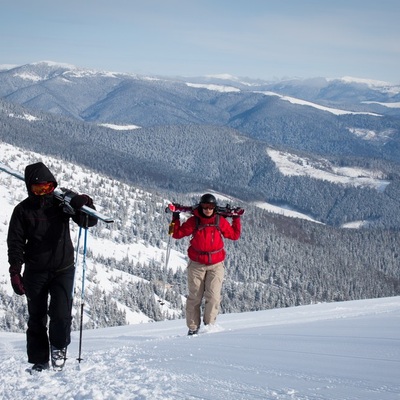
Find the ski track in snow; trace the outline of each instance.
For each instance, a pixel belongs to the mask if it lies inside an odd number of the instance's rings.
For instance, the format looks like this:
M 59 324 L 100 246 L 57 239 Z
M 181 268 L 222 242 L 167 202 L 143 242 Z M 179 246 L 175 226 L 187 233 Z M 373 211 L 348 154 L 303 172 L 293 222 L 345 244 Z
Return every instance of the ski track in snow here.
M 321 304 L 236 314 L 226 314 L 218 316 L 218 325 L 211 329 L 202 328 L 198 336 L 188 337 L 184 320 L 167 321 L 83 331 L 81 363 L 77 361 L 79 347 L 79 332 L 73 332 L 66 368 L 62 372 L 48 371 L 31 375 L 26 372 L 25 335 L 21 333 L 0 332 L 0 392 L 3 400 L 20 399 L 65 399 L 69 400 L 154 399 L 217 400 L 221 399 L 328 400 L 400 400 L 400 297 Z

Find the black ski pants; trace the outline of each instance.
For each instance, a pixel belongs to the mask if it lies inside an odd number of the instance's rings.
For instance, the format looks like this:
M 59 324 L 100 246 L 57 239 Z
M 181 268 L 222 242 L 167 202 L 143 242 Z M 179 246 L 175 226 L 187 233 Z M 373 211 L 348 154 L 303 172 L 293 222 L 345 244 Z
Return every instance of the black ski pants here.
M 49 344 L 59 349 L 67 347 L 71 341 L 70 337 L 72 317 L 71 318 L 73 295 L 73 291 L 75 268 L 72 266 L 60 271 L 32 272 L 28 270 L 24 272 L 23 280 L 28 302 L 28 311 L 27 346 L 28 362 L 33 363 L 43 363 L 49 361 Z M 47 326 L 48 316 L 50 321 L 47 334 Z

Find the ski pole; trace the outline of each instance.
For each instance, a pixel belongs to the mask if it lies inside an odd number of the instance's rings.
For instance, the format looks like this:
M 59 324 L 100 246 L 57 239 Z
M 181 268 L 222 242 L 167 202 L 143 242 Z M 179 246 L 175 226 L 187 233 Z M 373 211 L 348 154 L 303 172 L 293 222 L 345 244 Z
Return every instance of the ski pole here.
M 82 361 L 81 355 L 82 345 L 83 323 L 84 300 L 85 286 L 86 261 L 87 245 L 88 220 L 88 216 L 86 216 L 86 223 L 84 237 L 83 259 L 82 266 L 82 285 L 81 296 L 80 325 L 79 346 L 79 350 L 78 357 L 77 359 L 79 363 Z
M 174 222 L 172 221 L 169 226 L 168 236 L 169 234 L 167 245 L 166 254 L 165 271 L 167 271 L 168 267 L 169 260 L 170 256 L 171 248 L 171 238 L 173 233 L 174 227 Z M 163 291 L 163 295 L 165 299 L 166 286 L 164 280 Z M 161 305 L 164 305 L 165 303 L 164 301 L 160 300 L 158 300 Z
M 77 242 L 76 248 L 75 263 L 75 271 L 78 265 L 78 261 L 79 251 L 81 236 L 82 231 L 82 227 L 80 225 L 79 230 Z M 73 289 L 72 287 L 73 292 L 72 295 L 74 295 L 75 289 L 75 279 L 76 273 L 74 276 L 74 280 Z
M 171 239 L 174 227 L 174 222 L 171 222 L 169 226 L 168 236 L 169 235 L 167 244 L 166 255 L 166 259 L 165 268 L 166 270 L 168 266 L 171 249 Z
M 72 314 L 73 305 L 74 301 L 75 290 L 76 272 L 76 271 L 78 264 L 78 259 L 80 243 L 82 228 L 83 227 L 79 227 L 79 231 L 76 248 L 75 262 L 74 267 L 75 268 L 74 279 L 72 287 L 71 296 L 71 303 L 70 308 Z M 66 353 L 65 356 L 66 358 Z

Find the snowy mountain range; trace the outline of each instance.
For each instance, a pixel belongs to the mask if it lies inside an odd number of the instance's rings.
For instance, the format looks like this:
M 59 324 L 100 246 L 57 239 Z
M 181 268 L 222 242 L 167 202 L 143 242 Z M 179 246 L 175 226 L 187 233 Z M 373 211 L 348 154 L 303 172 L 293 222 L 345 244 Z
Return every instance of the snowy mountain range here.
M 141 75 L 79 68 L 74 65 L 49 61 L 43 61 L 24 65 L 0 65 L 0 70 L 4 75 L 1 80 L 10 80 L 14 84 L 18 81 L 17 90 L 38 83 L 49 83 L 53 80 L 63 80 L 67 83 L 77 79 L 86 78 L 100 79 L 105 78 L 118 79 L 121 83 L 124 79 L 153 82 L 181 82 L 190 87 L 207 89 L 213 91 L 226 93 L 248 91 L 246 92 L 266 91 L 271 90 L 271 95 L 278 94 L 292 96 L 299 99 L 311 101 L 327 101 L 341 103 L 354 103 L 358 100 L 374 103 L 382 103 L 382 106 L 390 108 L 400 108 L 400 85 L 393 85 L 386 82 L 363 79 L 353 77 L 331 78 L 314 78 L 303 80 L 295 79 L 272 81 L 253 80 L 249 78 L 241 78 L 230 75 L 210 75 L 202 77 L 189 77 L 145 76 Z
M 292 124 L 297 120 L 298 125 L 309 124 L 308 130 L 314 130 L 316 125 L 324 141 L 324 132 L 329 132 L 328 136 L 342 135 L 346 130 L 347 142 L 354 135 L 353 139 L 361 138 L 356 132 L 367 131 L 373 132 L 375 138 L 384 135 L 388 141 L 396 141 L 398 137 L 398 118 L 400 114 L 400 86 L 390 85 L 386 83 L 346 77 L 337 79 L 317 78 L 305 80 L 292 80 L 272 82 L 245 80 L 230 76 L 213 76 L 190 78 L 152 77 L 104 71 L 97 71 L 79 68 L 71 65 L 45 61 L 19 66 L 3 66 L 0 70 L 0 97 L 7 101 L 35 109 L 97 123 L 141 127 L 152 127 L 161 125 L 210 124 L 238 129 L 247 136 L 262 138 L 272 144 L 293 145 L 291 136 Z M 296 147 L 307 137 L 305 132 L 292 132 L 301 136 Z M 370 140 L 371 136 L 362 136 L 363 141 Z M 292 141 L 283 140 L 282 134 Z M 282 118 L 288 123 L 283 125 Z
M 19 66 L 6 66 L 0 69 L 0 121 L 4 127 L 0 132 L 0 139 L 10 144 L 33 151 L 64 158 L 144 188 L 183 193 L 212 189 L 237 199 L 279 207 L 304 215 L 313 220 L 336 226 L 359 224 L 396 229 L 400 226 L 400 217 L 396 212 L 400 189 L 400 130 L 399 87 L 381 82 L 367 81 L 354 78 L 294 80 L 275 82 L 264 82 L 225 76 L 214 76 L 191 78 L 151 77 L 105 71 L 95 71 L 52 62 L 40 62 Z M 287 174 L 279 154 L 285 154 L 285 163 L 295 160 L 307 160 L 301 172 Z

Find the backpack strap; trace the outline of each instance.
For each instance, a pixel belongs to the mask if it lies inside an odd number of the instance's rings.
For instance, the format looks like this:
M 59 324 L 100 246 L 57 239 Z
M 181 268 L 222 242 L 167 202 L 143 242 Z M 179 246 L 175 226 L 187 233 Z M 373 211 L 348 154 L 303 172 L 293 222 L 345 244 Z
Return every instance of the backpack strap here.
M 211 224 L 200 224 L 200 218 L 197 216 L 195 216 L 196 220 L 196 226 L 193 235 L 198 231 L 203 229 L 207 227 L 216 227 L 216 228 L 220 233 L 220 234 L 222 238 L 222 233 L 220 227 L 220 216 L 221 215 L 217 214 L 216 215 L 215 223 Z M 203 255 L 208 255 L 208 258 L 210 265 L 212 261 L 212 254 L 218 253 L 218 252 L 222 251 L 224 247 L 220 249 L 214 251 L 208 252 L 201 251 L 192 246 L 191 245 L 192 249 L 196 251 L 198 254 Z
M 200 255 L 208 255 L 208 261 L 210 265 L 212 262 L 212 254 L 218 253 L 219 252 L 223 250 L 223 247 L 220 249 L 214 251 L 208 252 L 201 251 L 197 249 L 192 246 L 192 249 L 198 253 Z
M 216 218 L 214 223 L 212 224 L 200 224 L 200 218 L 197 216 L 195 216 L 196 220 L 195 233 L 196 231 L 204 229 L 206 227 L 216 227 L 219 232 L 221 233 L 220 224 L 220 215 L 218 214 L 216 214 Z

